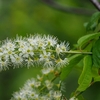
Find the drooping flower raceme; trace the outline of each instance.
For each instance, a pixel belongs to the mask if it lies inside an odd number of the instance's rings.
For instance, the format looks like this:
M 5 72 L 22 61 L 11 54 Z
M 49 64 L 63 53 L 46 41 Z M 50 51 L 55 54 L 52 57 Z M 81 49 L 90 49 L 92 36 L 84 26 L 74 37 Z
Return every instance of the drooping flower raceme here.
M 16 39 L 10 40 L 12 39 L 8 39 L 2 42 L 0 48 L 0 71 L 8 69 L 10 66 L 14 66 L 14 68 L 25 65 L 28 67 L 32 65 L 38 64 L 42 64 L 42 66 L 48 66 L 46 67 L 57 66 L 55 67 L 59 66 L 61 67 L 67 64 L 68 63 L 68 59 L 63 57 L 64 52 L 68 51 L 69 49 L 69 43 L 65 43 L 65 42 L 58 43 L 58 39 L 52 36 L 48 35 L 49 36 L 43 35 L 43 36 L 36 34 L 38 35 L 31 35 L 28 37 L 23 37 L 25 38 L 19 37 L 17 35 Z
M 55 72 L 55 68 L 53 67 L 47 67 L 45 68 L 44 68 L 40 71 L 42 72 L 41 76 L 39 75 L 36 76 L 38 77 L 29 79 L 28 80 L 24 85 L 18 92 L 13 93 L 13 98 L 12 96 L 11 100 L 67 100 L 65 96 L 63 95 L 62 90 L 63 85 L 61 81 L 57 80 L 54 82 L 53 83 L 54 78 L 53 81 L 50 77 L 50 76 L 53 77 L 55 76 L 53 76 Z M 48 68 L 48 72 L 46 71 Z

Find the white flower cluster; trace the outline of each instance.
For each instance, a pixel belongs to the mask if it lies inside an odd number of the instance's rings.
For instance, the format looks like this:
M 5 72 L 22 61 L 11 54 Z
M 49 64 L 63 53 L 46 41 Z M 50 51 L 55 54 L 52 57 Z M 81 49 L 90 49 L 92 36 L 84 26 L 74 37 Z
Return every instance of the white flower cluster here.
M 36 64 L 41 64 L 41 65 L 49 67 L 54 66 L 61 66 L 59 67 L 66 65 L 68 62 L 68 60 L 65 56 L 65 58 L 61 55 L 65 54 L 63 53 L 69 50 L 69 43 L 65 43 L 65 42 L 58 43 L 58 40 L 54 37 L 49 35 L 47 36 L 43 35 L 43 36 L 36 34 L 38 35 L 31 35 L 28 37 L 24 37 L 26 38 L 18 37 L 17 35 L 17 38 L 13 40 L 8 39 L 1 43 L 0 50 L 0 71 L 5 70 L 11 66 L 18 67 L 22 65 L 22 66 L 25 65 L 29 67 L 30 66 Z
M 52 75 L 55 71 L 54 67 L 51 68 L 51 67 L 48 69 L 49 68 L 44 69 L 44 67 L 41 71 L 42 73 L 41 77 L 40 75 L 37 75 L 37 78 L 33 78 L 27 81 L 24 85 L 20 90 L 20 91 L 14 93 L 12 98 L 10 99 L 13 100 L 66 100 L 61 91 L 61 82 L 55 81 L 57 82 L 51 82 L 53 81 L 49 79 L 47 75 L 51 76 L 50 75 L 50 74 Z M 50 70 L 48 72 L 45 70 Z M 47 73 L 45 73 L 46 71 Z

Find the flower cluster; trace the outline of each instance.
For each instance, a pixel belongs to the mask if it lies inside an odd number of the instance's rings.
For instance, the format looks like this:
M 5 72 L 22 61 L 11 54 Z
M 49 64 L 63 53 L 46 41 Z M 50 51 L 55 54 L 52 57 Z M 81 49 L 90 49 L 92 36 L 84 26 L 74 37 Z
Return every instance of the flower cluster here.
M 51 69 L 51 66 L 48 70 L 48 68 L 44 68 L 41 70 L 42 74 L 41 76 L 39 75 L 37 75 L 37 78 L 33 78 L 27 81 L 24 85 L 20 90 L 20 91 L 14 93 L 12 98 L 10 99 L 13 100 L 67 100 L 66 97 L 63 96 L 62 91 L 62 86 L 63 86 L 61 82 L 57 81 L 54 82 L 54 79 L 52 80 L 48 78 L 48 74 L 49 76 L 49 77 L 55 73 L 55 69 L 53 66 Z
M 50 67 L 54 66 L 58 66 L 61 67 L 67 64 L 68 63 L 68 59 L 63 57 L 64 53 L 69 50 L 69 43 L 65 43 L 65 42 L 58 43 L 57 37 L 56 39 L 55 37 L 48 35 L 49 36 L 43 35 L 43 36 L 36 34 L 38 35 L 31 35 L 28 37 L 23 38 L 18 36 L 17 35 L 16 39 L 14 39 L 12 40 L 8 39 L 1 43 L 0 50 L 0 71 L 8 69 L 10 66 L 14 66 L 14 68 L 17 67 L 25 65 L 29 67 L 29 66 L 37 64 L 42 64 L 40 65 Z

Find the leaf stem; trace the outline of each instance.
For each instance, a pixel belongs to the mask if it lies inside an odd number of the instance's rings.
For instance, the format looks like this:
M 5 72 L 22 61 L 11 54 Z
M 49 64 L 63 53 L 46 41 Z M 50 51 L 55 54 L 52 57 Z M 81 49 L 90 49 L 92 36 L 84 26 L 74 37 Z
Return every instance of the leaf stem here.
M 63 53 L 74 54 L 84 54 L 91 55 L 92 53 L 93 52 L 89 52 L 77 51 L 66 51 Z
M 63 51 L 59 53 L 73 54 L 81 54 L 92 55 L 92 52 L 80 51 L 73 51 L 69 50 L 71 51 Z M 57 52 L 54 50 L 47 50 L 47 52 Z

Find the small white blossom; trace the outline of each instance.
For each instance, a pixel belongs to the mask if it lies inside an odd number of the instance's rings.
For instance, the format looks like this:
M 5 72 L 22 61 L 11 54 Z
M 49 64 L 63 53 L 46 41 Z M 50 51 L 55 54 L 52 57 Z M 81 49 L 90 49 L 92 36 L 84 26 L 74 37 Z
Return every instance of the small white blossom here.
M 40 81 L 44 80 L 43 79 L 43 76 L 37 75 L 37 79 Z
M 23 59 L 21 55 L 14 54 L 11 58 L 11 61 L 14 65 L 15 63 L 15 67 L 17 65 L 21 65 L 23 61 Z
M 53 86 L 53 83 L 51 81 L 47 80 L 46 79 L 45 84 L 46 86 L 49 91 Z
M 58 100 L 60 100 L 60 99 L 62 95 L 63 94 L 59 91 L 54 91 L 54 93 L 53 97 Z
M 34 48 L 38 46 L 37 39 L 38 38 L 34 37 L 32 35 L 27 39 L 31 46 L 32 45 Z
M 59 56 L 60 52 L 62 52 L 62 49 L 61 49 L 59 44 L 57 44 L 56 48 L 56 52 Z
M 0 71 L 8 69 L 8 65 L 9 65 L 7 60 L 4 61 L 0 60 Z
M 27 81 L 25 85 L 25 87 L 30 87 L 28 88 L 33 87 L 34 87 L 36 83 L 36 79 L 32 78 L 32 79 Z
M 68 63 L 68 59 L 64 56 L 63 55 L 67 52 L 65 51 L 69 50 L 69 43 L 66 44 L 65 42 L 58 43 L 57 37 L 56 39 L 55 37 L 48 35 L 49 36 L 43 35 L 44 36 L 36 34 L 38 35 L 31 35 L 28 37 L 23 37 L 25 38 L 17 36 L 16 39 L 12 40 L 8 39 L 3 42 L 2 43 L 0 47 L 0 71 L 1 71 L 8 68 L 8 67 L 13 66 L 14 66 L 14 68 L 27 65 L 28 69 L 31 66 L 37 65 L 35 64 L 41 65 L 45 67 L 53 67 L 58 66 L 60 68 L 59 66 L 63 66 L 67 64 Z
M 43 49 L 44 50 L 46 45 L 45 42 L 45 41 L 44 37 L 43 37 L 39 35 L 38 35 L 35 37 L 37 41 L 37 45 L 38 47 Z
M 41 70 L 43 75 L 48 75 L 50 73 L 50 69 L 49 71 L 47 67 L 45 68 L 44 68 Z
M 63 67 L 67 64 L 68 64 L 68 59 L 67 58 L 63 59 L 59 58 L 61 59 L 56 60 L 57 65 L 56 63 L 56 65 L 58 68 Z
M 9 40 L 7 39 L 2 47 L 3 48 L 7 50 L 9 50 L 14 51 L 16 47 L 14 42 L 11 41 L 13 40 Z
M 43 51 L 43 54 L 40 55 L 40 61 L 48 61 L 50 59 L 51 53 L 49 52 Z
M 34 62 L 33 59 L 31 59 L 30 57 L 25 60 L 26 62 L 26 64 L 28 68 L 32 65 L 33 65 Z
M 56 38 L 49 35 L 47 37 L 45 36 L 46 41 L 46 45 L 49 47 L 54 47 L 57 43 L 57 39 Z
M 53 62 L 48 59 L 47 58 L 44 64 L 44 67 L 50 67 L 54 66 Z
M 59 55 L 61 53 L 65 52 L 69 50 L 69 43 L 64 44 L 66 43 L 65 42 L 61 42 L 63 43 L 57 44 L 56 49 L 57 54 Z

